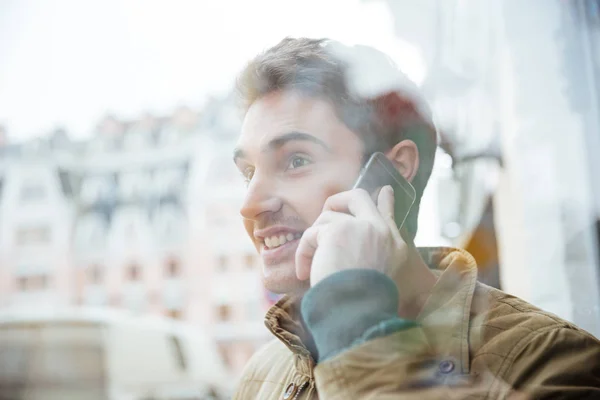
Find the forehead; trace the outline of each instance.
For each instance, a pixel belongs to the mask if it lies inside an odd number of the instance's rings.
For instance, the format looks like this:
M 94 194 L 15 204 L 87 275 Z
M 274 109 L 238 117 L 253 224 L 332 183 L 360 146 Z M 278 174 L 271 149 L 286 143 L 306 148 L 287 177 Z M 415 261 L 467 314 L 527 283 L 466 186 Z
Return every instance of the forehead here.
M 240 137 L 238 141 L 238 147 L 248 149 L 256 146 L 260 147 L 275 136 L 294 131 L 304 132 L 317 137 L 327 142 L 338 142 L 345 135 L 350 135 L 358 139 L 337 116 L 334 107 L 326 100 L 314 97 L 305 96 L 287 91 L 277 91 L 264 96 L 256 100 L 249 109 L 245 116 Z

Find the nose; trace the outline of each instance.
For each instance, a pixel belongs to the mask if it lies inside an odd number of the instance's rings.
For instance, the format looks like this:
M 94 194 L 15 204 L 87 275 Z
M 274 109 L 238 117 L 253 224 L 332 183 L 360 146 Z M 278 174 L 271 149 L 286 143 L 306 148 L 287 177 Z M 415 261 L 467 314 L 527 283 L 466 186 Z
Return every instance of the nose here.
M 280 210 L 282 205 L 281 199 L 275 195 L 274 182 L 272 178 L 268 177 L 262 177 L 257 174 L 255 174 L 248 186 L 248 188 L 241 207 L 240 213 L 244 219 L 251 220 L 255 220 L 262 214 L 269 212 L 276 212 Z

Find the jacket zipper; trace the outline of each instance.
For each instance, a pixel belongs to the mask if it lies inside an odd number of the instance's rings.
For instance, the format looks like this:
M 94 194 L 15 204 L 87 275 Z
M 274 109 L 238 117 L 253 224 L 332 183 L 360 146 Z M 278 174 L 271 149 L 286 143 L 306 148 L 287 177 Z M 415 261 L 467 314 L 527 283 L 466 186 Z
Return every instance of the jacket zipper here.
M 300 395 L 304 388 L 308 383 L 308 381 L 307 381 L 303 383 L 302 383 L 298 388 L 295 395 L 292 400 L 298 400 L 299 395 Z

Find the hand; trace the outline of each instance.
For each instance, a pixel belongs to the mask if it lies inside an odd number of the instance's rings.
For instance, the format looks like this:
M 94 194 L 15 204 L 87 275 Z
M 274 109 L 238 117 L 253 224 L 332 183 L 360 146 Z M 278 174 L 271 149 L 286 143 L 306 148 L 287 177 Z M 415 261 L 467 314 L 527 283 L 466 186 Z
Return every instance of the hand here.
M 408 258 L 407 247 L 399 232 L 394 219 L 394 194 L 391 186 L 385 186 L 379 193 L 376 205 L 366 190 L 356 189 L 339 193 L 328 198 L 321 214 L 310 228 L 306 230 L 300 240 L 296 253 L 296 275 L 301 280 L 310 279 L 311 287 L 328 276 L 338 271 L 357 268 L 374 269 L 393 277 L 400 266 L 404 264 Z

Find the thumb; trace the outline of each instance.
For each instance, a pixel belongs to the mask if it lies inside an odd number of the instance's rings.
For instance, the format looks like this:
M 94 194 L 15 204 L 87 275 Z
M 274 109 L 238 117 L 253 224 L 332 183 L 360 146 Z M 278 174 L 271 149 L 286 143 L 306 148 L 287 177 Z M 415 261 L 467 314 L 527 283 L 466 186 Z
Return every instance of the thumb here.
M 318 246 L 318 241 L 317 243 L 319 227 L 317 226 L 312 226 L 303 233 L 300 239 L 295 255 L 295 261 L 296 275 L 300 281 L 304 281 L 310 278 L 311 267 L 313 258 Z

